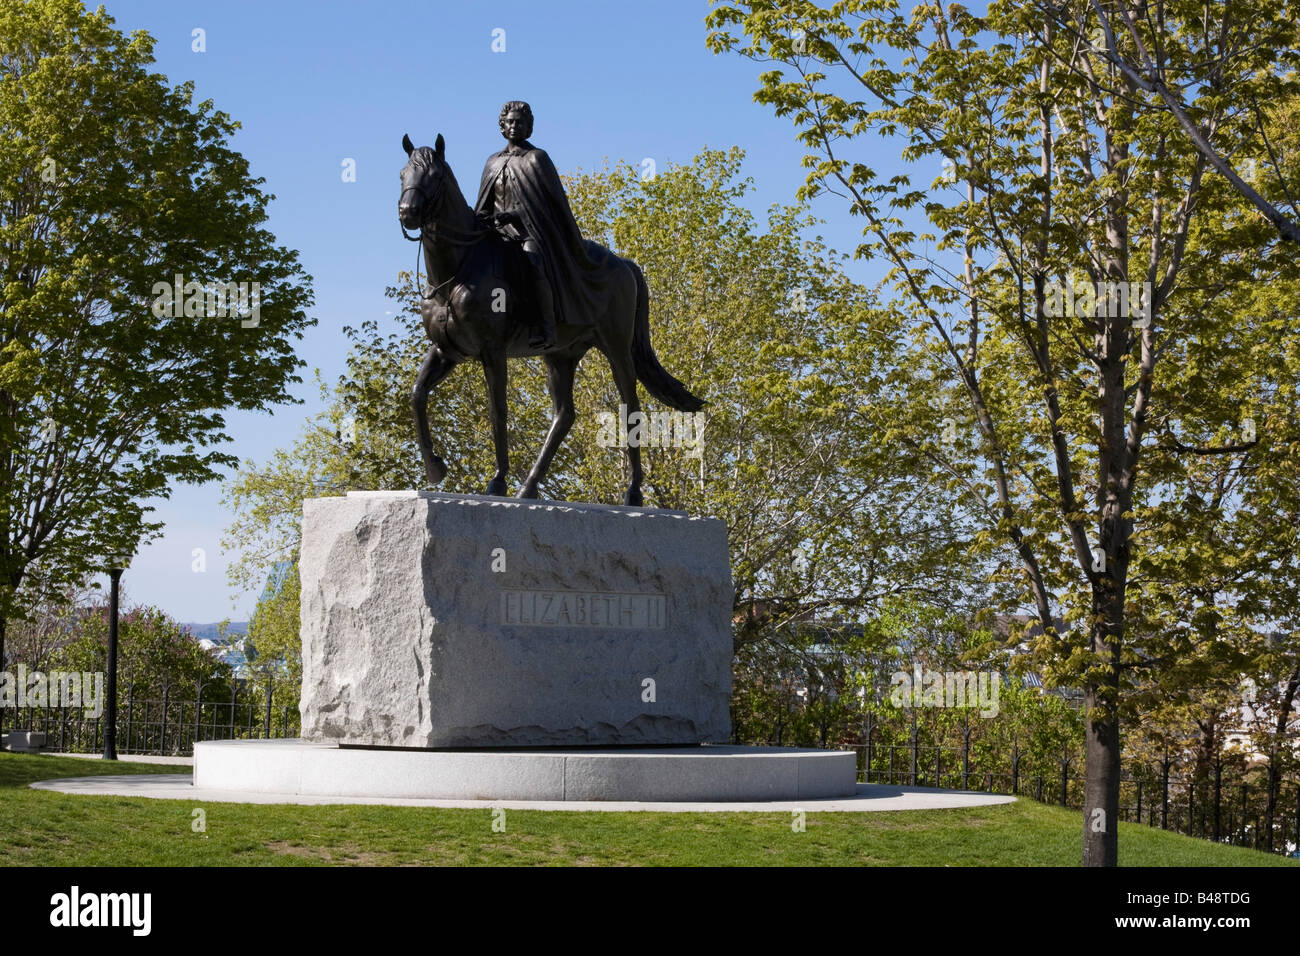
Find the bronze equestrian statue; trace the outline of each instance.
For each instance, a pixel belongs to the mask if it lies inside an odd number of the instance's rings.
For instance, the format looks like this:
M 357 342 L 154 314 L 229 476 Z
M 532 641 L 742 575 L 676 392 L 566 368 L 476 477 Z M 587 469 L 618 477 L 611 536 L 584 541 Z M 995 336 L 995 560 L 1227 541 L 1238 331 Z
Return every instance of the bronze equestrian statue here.
M 435 486 L 445 477 L 446 465 L 433 451 L 427 416 L 428 393 L 460 362 L 477 358 L 484 368 L 497 468 L 485 491 L 487 495 L 506 496 L 509 465 L 506 427 L 507 359 L 540 354 L 546 365 L 554 415 L 541 452 L 516 497 L 538 498 L 538 486 L 574 421 L 573 384 L 578 363 L 593 346 L 606 356 L 629 419 L 622 424 L 629 433 L 631 414 L 640 410 L 636 384 L 639 379 L 653 397 L 676 411 L 695 412 L 705 404 L 660 365 L 650 341 L 647 286 L 639 266 L 580 236 L 556 169 L 546 154 L 528 142 L 533 120 L 526 104 L 512 102 L 501 113 L 501 128 L 510 145 L 487 160 L 475 212 L 469 207 L 445 158 L 445 141 L 440 133 L 433 147 L 414 147 L 407 135 L 401 141 L 409 159 L 402 171 L 398 213 L 403 232 L 415 231 L 427 264 L 428 283 L 422 296 L 421 313 L 430 343 L 411 394 L 417 436 L 428 480 Z M 632 476 L 625 498 L 626 505 L 642 506 L 640 449 L 629 439 L 627 450 Z

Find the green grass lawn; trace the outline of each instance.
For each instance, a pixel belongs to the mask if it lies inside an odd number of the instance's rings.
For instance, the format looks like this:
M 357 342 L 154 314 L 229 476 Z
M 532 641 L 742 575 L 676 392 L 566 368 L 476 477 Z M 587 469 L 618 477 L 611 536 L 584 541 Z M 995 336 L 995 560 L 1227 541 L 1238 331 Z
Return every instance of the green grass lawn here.
M 493 832 L 491 811 L 371 806 L 273 806 L 67 795 L 28 789 L 33 780 L 104 774 L 190 772 L 190 768 L 0 753 L 0 865 L 413 865 L 436 864 L 485 865 L 922 865 L 1077 866 L 1081 855 L 1081 814 L 1023 799 L 1012 804 L 970 809 L 861 813 L 807 813 L 806 832 L 793 832 L 789 813 L 598 813 L 506 811 L 505 832 Z M 1120 862 L 1127 866 L 1239 866 L 1300 865 L 1295 861 L 1129 824 L 1120 824 Z M 206 810 L 206 833 L 192 832 L 193 809 Z

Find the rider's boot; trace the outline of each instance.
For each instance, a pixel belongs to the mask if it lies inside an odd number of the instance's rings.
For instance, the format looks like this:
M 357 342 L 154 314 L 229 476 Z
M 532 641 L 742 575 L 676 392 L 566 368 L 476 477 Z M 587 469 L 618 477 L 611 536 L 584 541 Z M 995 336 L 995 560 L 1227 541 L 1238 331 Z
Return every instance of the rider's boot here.
M 535 278 L 534 285 L 536 316 L 529 342 L 529 347 L 536 350 L 544 350 L 556 345 L 556 335 L 552 292 L 546 275 L 539 275 Z

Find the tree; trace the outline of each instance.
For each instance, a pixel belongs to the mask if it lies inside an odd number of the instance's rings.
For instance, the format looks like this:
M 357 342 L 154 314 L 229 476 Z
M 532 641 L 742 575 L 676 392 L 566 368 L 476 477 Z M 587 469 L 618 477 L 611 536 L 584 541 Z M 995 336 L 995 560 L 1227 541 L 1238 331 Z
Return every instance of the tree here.
M 138 606 L 126 610 L 119 618 L 119 683 L 122 688 L 132 688 L 136 699 L 162 700 L 165 693 L 173 700 L 194 700 L 202 687 L 215 688 L 215 697 L 229 696 L 232 676 L 230 665 L 213 657 L 188 631 L 164 612 L 152 606 Z M 106 671 L 108 632 L 108 609 L 104 603 L 83 607 L 68 639 L 53 656 L 54 669 L 84 672 Z
M 1020 3 L 994 2 L 981 17 L 960 6 L 918 5 L 908 16 L 889 0 L 848 0 L 831 8 L 759 0 L 714 8 L 710 46 L 779 64 L 761 75 L 755 99 L 792 118 L 809 153 L 804 197 L 837 195 L 866 225 L 858 255 L 883 259 L 909 333 L 896 354 L 907 400 L 868 407 L 881 441 L 922 454 L 982 518 L 974 544 L 1001 564 L 998 574 L 1034 612 L 1043 633 L 1032 644 L 1050 684 L 1083 686 L 1087 705 L 1083 864 L 1116 865 L 1119 804 L 1121 707 L 1133 672 L 1178 652 L 1159 633 L 1131 627 L 1129 579 L 1143 553 L 1161 544 L 1139 532 L 1138 516 L 1158 501 L 1163 479 L 1145 476 L 1154 430 L 1176 435 L 1164 443 L 1177 468 L 1208 453 L 1241 454 L 1257 446 L 1234 438 L 1218 449 L 1200 445 L 1207 420 L 1237 406 L 1203 366 L 1176 373 L 1180 349 L 1211 356 L 1232 343 L 1219 329 L 1225 291 L 1295 282 L 1295 259 L 1267 226 L 1240 214 L 1246 204 L 1230 184 L 1212 174 L 1207 154 L 1182 148 L 1185 133 L 1173 113 L 1145 109 L 1141 89 L 1117 66 L 1139 43 L 1133 30 L 1107 36 L 1105 56 Z M 1265 158 L 1265 147 L 1233 88 L 1221 88 L 1197 105 L 1196 125 L 1212 131 L 1218 153 Z M 907 170 L 886 181 L 850 152 L 867 135 L 873 145 L 898 141 Z M 1190 15 L 1164 25 L 1181 41 L 1161 48 L 1169 75 L 1182 75 L 1199 53 Z M 1273 314 L 1258 301 L 1244 317 L 1261 349 L 1287 341 Z M 1292 444 L 1280 422 L 1256 443 L 1280 463 L 1294 465 Z M 1294 80 L 1262 76 L 1249 91 L 1295 95 Z M 941 174 L 928 189 L 911 186 L 917 166 Z M 735 25 L 748 37 L 744 45 L 726 31 Z M 1213 430 L 1242 424 L 1218 419 Z
M 252 616 L 243 646 L 250 673 L 257 676 L 252 687 L 259 693 L 269 689 L 283 707 L 296 707 L 300 694 L 302 673 L 300 631 L 299 577 L 296 562 L 283 561 L 276 564 Z
M 105 567 L 106 555 L 126 550 L 159 530 L 139 501 L 168 494 L 171 481 L 204 482 L 238 459 L 222 451 L 225 408 L 260 409 L 291 400 L 285 386 L 297 381 L 293 339 L 301 339 L 311 294 L 295 253 L 277 246 L 264 225 L 269 200 L 245 159 L 226 145 L 238 124 L 208 101 L 193 103 L 190 83 L 174 88 L 150 69 L 152 39 L 142 31 L 124 37 L 103 10 L 88 14 L 77 0 L 0 0 L 0 663 L 6 625 L 32 605 L 28 584 L 55 591 Z
M 33 604 L 28 608 L 26 618 L 12 624 L 7 635 L 8 652 L 11 662 L 23 662 L 29 670 L 48 670 L 47 661 L 68 639 L 85 607 L 92 603 L 96 593 L 88 580 L 75 585 L 69 585 L 55 593 L 32 593 Z
M 1295 77 L 1288 77 L 1300 64 L 1300 50 L 1295 49 L 1297 6 L 1284 0 L 1224 3 L 1212 12 L 1201 2 L 1130 3 L 1126 0 L 1077 0 L 1073 3 L 1039 3 L 1036 7 L 1064 33 L 1075 38 L 1075 51 L 1086 50 L 1085 61 L 1109 67 L 1119 74 L 1130 95 L 1147 111 L 1167 111 L 1176 121 L 1187 142 L 1277 229 L 1281 237 L 1300 243 L 1300 214 L 1267 130 L 1269 110 L 1290 100 Z M 1215 101 L 1228 93 L 1257 133 L 1256 150 L 1243 151 L 1240 174 L 1215 142 L 1222 114 Z M 1266 165 L 1251 154 L 1262 150 L 1268 155 Z M 1276 193 L 1270 198 L 1260 191 Z

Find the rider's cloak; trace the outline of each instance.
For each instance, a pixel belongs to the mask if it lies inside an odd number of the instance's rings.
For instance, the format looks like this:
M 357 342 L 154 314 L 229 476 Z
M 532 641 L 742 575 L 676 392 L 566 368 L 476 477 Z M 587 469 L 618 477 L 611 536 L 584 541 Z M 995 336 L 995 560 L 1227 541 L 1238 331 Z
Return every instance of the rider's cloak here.
M 599 316 L 609 312 L 621 272 L 618 258 L 602 246 L 583 238 L 569 206 L 560 176 L 546 152 L 525 141 L 490 156 L 485 165 L 474 212 L 488 218 L 495 212 L 512 211 L 519 215 L 526 233 L 537 241 L 541 249 L 553 293 L 556 322 L 585 325 L 594 324 Z

